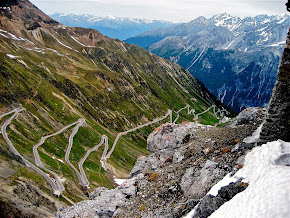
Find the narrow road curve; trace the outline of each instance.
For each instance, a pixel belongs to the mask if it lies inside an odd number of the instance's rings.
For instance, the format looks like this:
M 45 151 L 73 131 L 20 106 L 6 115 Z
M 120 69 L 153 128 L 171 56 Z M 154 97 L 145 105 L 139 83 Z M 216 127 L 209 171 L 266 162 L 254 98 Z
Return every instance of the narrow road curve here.
M 6 113 L 1 114 L 0 116 L 0 120 L 5 116 L 9 115 L 10 114 L 14 113 L 20 109 L 18 108 L 16 108 Z
M 35 145 L 33 147 L 33 152 L 35 160 L 36 165 L 46 171 L 53 175 L 54 178 L 56 182 L 59 189 L 60 190 L 64 191 L 65 189 L 65 188 L 62 183 L 61 180 L 58 175 L 44 166 L 40 159 L 40 158 L 37 148 L 42 145 L 45 141 L 47 139 L 54 136 L 59 134 L 63 132 L 67 129 L 74 125 L 75 125 L 80 122 L 78 121 L 75 122 L 64 127 L 58 131 L 49 135 L 42 137 L 40 141 Z
M 85 186 L 89 186 L 89 184 L 86 177 L 84 179 L 83 177 L 73 165 L 70 161 L 69 158 L 70 153 L 72 148 L 73 143 L 73 139 L 76 134 L 81 126 L 86 126 L 85 120 L 83 119 L 79 119 L 78 123 L 74 128 L 69 138 L 69 141 L 67 149 L 65 155 L 65 160 L 70 167 L 74 170 L 77 176 L 80 183 L 81 184 Z
M 6 142 L 10 148 L 10 149 L 14 154 L 18 156 L 22 159 L 26 166 L 31 168 L 44 177 L 48 182 L 51 186 L 53 190 L 55 195 L 60 195 L 60 193 L 64 191 L 61 187 L 58 186 L 56 181 L 47 174 L 43 172 L 43 171 L 27 160 L 22 156 L 20 154 L 15 148 L 9 138 L 6 132 L 7 127 L 11 122 L 17 115 L 19 113 L 25 110 L 24 109 L 18 108 L 17 108 L 13 110 L 14 114 L 2 125 L 1 130 L 3 137 Z M 6 113 L 6 115 L 8 114 L 12 114 L 10 113 Z M 1 118 L 3 117 L 2 115 Z
M 80 161 L 78 164 L 78 165 L 80 172 L 81 176 L 86 180 L 87 184 L 89 184 L 89 182 L 86 176 L 85 172 L 83 168 L 83 165 L 86 160 L 91 153 L 96 150 L 104 143 L 105 143 L 105 147 L 109 146 L 108 145 L 108 137 L 105 135 L 103 135 L 101 139 L 101 142 L 94 147 L 88 150 L 85 155 Z M 103 164 L 102 162 L 102 166 L 103 168 Z
M 92 152 L 96 150 L 97 150 L 104 142 L 105 146 L 100 162 L 102 167 L 105 168 L 106 166 L 106 161 L 111 155 L 115 148 L 118 141 L 121 136 L 125 135 L 130 132 L 132 132 L 136 130 L 144 127 L 161 121 L 165 119 L 169 116 L 170 116 L 170 120 L 172 123 L 172 110 L 168 110 L 168 111 L 165 116 L 156 119 L 152 121 L 134 128 L 117 134 L 112 147 L 110 151 L 108 153 L 109 146 L 108 137 L 105 135 L 102 136 L 101 141 L 101 142 L 94 147 L 87 151 L 84 157 L 80 160 L 79 164 L 78 164 L 81 175 L 84 180 L 83 179 L 83 184 L 89 185 L 89 182 L 84 171 L 83 166 L 84 163 L 90 154 Z
M 199 116 L 207 112 L 211 109 L 215 107 L 215 105 L 213 105 L 206 110 L 200 113 L 196 114 L 194 119 L 197 120 L 198 120 L 198 116 Z
M 175 112 L 177 115 L 176 119 L 172 122 L 175 124 L 179 118 L 180 115 L 179 114 L 181 111 L 187 108 L 190 108 L 190 105 L 185 106 L 184 108 L 182 108 L 176 112 Z M 192 112 L 187 113 L 189 114 Z
M 144 127 L 161 121 L 165 119 L 172 114 L 172 110 L 168 110 L 167 114 L 164 116 L 160 118 L 158 118 L 148 123 L 146 123 L 144 124 L 129 130 L 119 133 L 118 134 L 116 138 L 110 151 L 106 154 L 105 159 L 105 160 L 109 158 L 110 158 L 111 155 L 115 148 L 118 141 L 121 136 L 125 135 L 130 132 L 132 132 L 136 130 Z

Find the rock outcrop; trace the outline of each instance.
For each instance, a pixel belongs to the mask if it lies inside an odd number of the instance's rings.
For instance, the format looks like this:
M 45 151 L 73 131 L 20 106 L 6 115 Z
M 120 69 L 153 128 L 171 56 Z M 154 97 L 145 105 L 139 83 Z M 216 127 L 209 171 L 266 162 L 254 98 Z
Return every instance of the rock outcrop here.
M 233 120 L 228 126 L 234 127 L 240 125 L 246 124 L 254 122 L 261 121 L 264 119 L 265 114 L 265 110 L 264 108 L 254 107 L 249 107 L 251 108 L 247 108 L 240 112 L 237 117 L 233 119 Z
M 262 143 L 279 139 L 286 141 L 290 141 L 290 131 L 289 133 L 290 127 L 290 30 L 288 34 L 284 51 L 282 57 L 277 76 L 277 79 L 267 111 L 267 116 L 260 135 L 260 142 Z
M 184 144 L 191 140 L 194 135 L 192 134 L 198 127 L 199 126 L 193 123 L 184 122 L 182 125 L 175 124 L 171 123 L 167 123 L 162 125 L 154 130 L 149 136 L 147 140 L 147 149 L 152 152 L 155 152 L 166 149 L 172 149 L 180 147 Z

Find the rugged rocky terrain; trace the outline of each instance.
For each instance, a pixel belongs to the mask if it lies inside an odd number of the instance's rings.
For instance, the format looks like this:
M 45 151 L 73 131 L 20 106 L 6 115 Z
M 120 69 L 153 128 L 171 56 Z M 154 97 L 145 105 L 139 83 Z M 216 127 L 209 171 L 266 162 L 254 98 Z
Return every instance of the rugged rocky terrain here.
M 241 18 L 224 14 L 220 14 L 207 19 L 204 17 L 200 17 L 187 23 L 176 26 L 163 29 L 153 30 L 127 40 L 126 41 L 130 43 L 134 43 L 146 48 L 150 51 L 175 62 L 187 69 L 210 89 L 210 91 L 224 103 L 231 106 L 237 113 L 247 107 L 259 106 L 264 107 L 268 104 L 276 78 L 276 74 L 285 42 L 289 20 L 289 15 L 273 16 L 261 15 L 254 17 L 249 17 Z
M 88 198 L 88 193 L 96 187 L 116 188 L 113 176 L 126 179 L 139 155 L 148 155 L 146 148 L 146 138 L 161 121 L 121 136 L 113 149 L 113 142 L 120 132 L 125 132 L 164 116 L 164 122 L 169 121 L 168 109 L 176 111 L 188 105 L 199 114 L 214 105 L 221 110 L 225 107 L 197 80 L 187 71 L 178 65 L 155 55 L 137 46 L 105 37 L 96 30 L 64 26 L 45 14 L 27 0 L 8 0 L 0 2 L 0 123 L 1 127 L 0 144 L 1 184 L 0 191 L 1 211 L 4 217 L 11 213 L 26 216 L 52 216 L 59 208 L 70 205 Z M 212 108 L 205 113 L 199 116 L 199 122 L 207 124 L 219 123 Z M 96 146 L 100 145 L 85 160 L 82 167 L 90 185 L 79 182 L 85 177 L 79 176 L 81 169 L 78 165 L 87 152 Z M 193 120 L 193 116 L 184 110 L 176 121 Z M 58 181 L 61 192 L 59 197 L 54 196 L 52 187 L 53 181 Z M 100 159 L 106 155 L 106 167 L 101 165 Z M 109 144 L 99 142 L 106 139 Z M 15 111 L 12 115 L 6 113 Z M 175 112 L 172 119 L 176 118 Z M 110 151 L 110 155 L 105 154 Z
M 56 217 L 71 217 L 75 216 L 88 217 L 166 217 L 181 217 L 185 215 L 199 203 L 199 217 L 206 217 L 221 205 L 239 192 L 244 190 L 248 185 L 240 182 L 230 185 L 230 187 L 225 187 L 217 198 L 206 196 L 211 187 L 228 174 L 234 172 L 243 167 L 243 161 L 244 155 L 255 145 L 244 143 L 243 139 L 252 134 L 255 129 L 261 124 L 265 114 L 265 110 L 257 108 L 250 108 L 245 111 L 227 126 L 223 127 L 215 127 L 186 122 L 177 125 L 169 123 L 164 124 L 151 133 L 147 141 L 148 145 L 148 149 L 152 152 L 148 157 L 139 157 L 127 180 L 117 188 L 113 190 L 108 190 L 101 188 L 95 190 L 90 196 L 91 200 L 82 202 L 72 207 L 59 211 Z M 215 208 L 211 203 L 215 202 Z

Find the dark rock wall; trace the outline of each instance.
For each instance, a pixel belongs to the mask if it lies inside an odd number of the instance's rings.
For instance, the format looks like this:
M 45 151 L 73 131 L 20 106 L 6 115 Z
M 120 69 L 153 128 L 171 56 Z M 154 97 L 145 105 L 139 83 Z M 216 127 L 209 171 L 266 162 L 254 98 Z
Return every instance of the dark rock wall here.
M 277 80 L 274 88 L 272 94 L 267 111 L 266 119 L 261 132 L 260 141 L 262 143 L 279 139 L 290 142 L 290 29 L 289 29 L 285 47 L 282 57 L 277 76 Z

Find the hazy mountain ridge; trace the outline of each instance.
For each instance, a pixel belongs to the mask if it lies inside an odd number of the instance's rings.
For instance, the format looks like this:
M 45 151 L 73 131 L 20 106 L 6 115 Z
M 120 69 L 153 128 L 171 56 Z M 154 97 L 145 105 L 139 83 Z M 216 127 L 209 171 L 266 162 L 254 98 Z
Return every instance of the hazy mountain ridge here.
M 65 25 L 73 27 L 79 27 L 96 29 L 106 36 L 113 38 L 117 38 L 121 40 L 124 40 L 128 38 L 139 34 L 152 29 L 164 27 L 169 27 L 175 24 L 168 21 L 151 20 L 134 18 L 121 18 L 112 16 L 100 17 L 92 15 L 78 15 L 70 14 L 66 15 L 62 14 L 52 14 L 51 17 Z
M 173 28 L 167 28 L 160 31 L 150 31 L 125 41 L 138 44 L 161 56 L 171 60 L 179 64 L 187 69 L 207 86 L 218 98 L 238 111 L 250 106 L 263 106 L 268 103 L 273 86 L 276 79 L 276 75 L 286 36 L 287 29 L 289 25 L 289 15 L 273 16 L 261 15 L 254 17 L 248 17 L 244 18 L 234 17 L 227 14 L 221 14 L 208 19 L 200 17 L 188 23 L 179 25 Z M 143 44 L 148 39 L 150 39 L 151 44 Z

